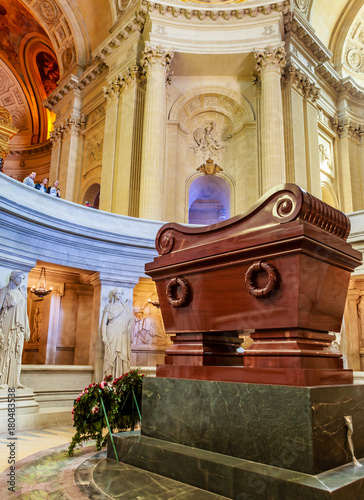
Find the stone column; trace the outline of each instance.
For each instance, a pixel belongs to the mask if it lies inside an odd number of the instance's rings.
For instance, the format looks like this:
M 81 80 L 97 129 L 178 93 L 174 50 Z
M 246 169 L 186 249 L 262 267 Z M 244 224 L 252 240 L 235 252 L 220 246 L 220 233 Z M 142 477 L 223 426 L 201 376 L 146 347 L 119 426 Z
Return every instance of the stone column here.
M 107 106 L 107 119 L 110 119 L 110 127 L 104 130 L 114 130 L 110 137 L 105 137 L 105 143 L 110 142 L 110 151 L 104 153 L 105 164 L 107 171 L 105 176 L 103 167 L 101 186 L 101 196 L 102 208 L 110 210 L 115 213 L 137 217 L 139 213 L 140 172 L 142 141 L 144 95 L 143 82 L 145 78 L 141 73 L 139 66 L 135 64 L 117 76 L 114 82 L 104 89 L 105 95 L 110 103 L 114 102 L 114 106 Z
M 320 168 L 318 144 L 318 131 L 316 101 L 320 91 L 303 71 L 291 64 L 285 71 L 283 78 L 283 103 L 285 138 L 286 181 L 297 184 L 321 199 L 321 191 Z
M 57 148 L 52 152 L 51 169 L 51 175 L 53 174 L 55 178 L 49 182 L 52 183 L 57 177 L 60 183 L 61 194 L 62 198 L 71 201 L 75 201 L 75 194 L 78 190 L 74 188 L 79 181 L 77 174 L 78 169 L 82 167 L 81 156 L 79 149 L 79 136 L 85 125 L 85 116 L 72 115 L 57 126 L 50 136 L 54 145 L 57 139 L 59 140 Z
M 3 167 L 5 159 L 9 152 L 10 151 L 9 144 L 10 139 L 19 131 L 12 123 L 12 119 L 10 114 L 7 109 L 0 106 L 0 172 L 3 172 Z
M 255 56 L 257 64 L 256 68 L 261 77 L 262 94 L 261 99 L 261 125 L 262 147 L 262 189 L 263 193 L 286 180 L 285 169 L 284 139 L 283 118 L 281 83 L 281 76 L 282 70 L 286 63 L 284 46 L 283 44 L 274 49 L 268 46 L 263 50 L 256 51 Z
M 339 138 L 336 142 L 338 162 L 340 166 L 338 170 L 338 175 L 340 194 L 340 209 L 347 213 L 355 211 L 362 210 L 364 206 L 363 185 L 360 180 L 361 176 L 360 170 L 361 166 L 360 155 L 360 151 L 361 137 L 363 133 L 361 125 L 353 123 L 345 116 L 341 120 L 334 119 L 332 123 L 337 132 Z
M 166 140 L 166 125 L 167 121 L 166 110 L 166 94 L 165 90 L 166 78 L 173 56 L 173 51 L 165 49 L 160 46 L 154 47 L 147 44 L 141 62 L 147 77 L 147 82 L 145 102 L 143 132 L 140 192 L 139 217 L 154 220 L 163 220 L 163 194 Z

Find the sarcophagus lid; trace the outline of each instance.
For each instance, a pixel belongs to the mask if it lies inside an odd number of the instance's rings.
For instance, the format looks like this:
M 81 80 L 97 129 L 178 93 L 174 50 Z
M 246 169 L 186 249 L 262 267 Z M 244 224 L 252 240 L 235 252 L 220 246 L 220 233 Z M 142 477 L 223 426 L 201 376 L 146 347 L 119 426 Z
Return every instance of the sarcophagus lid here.
M 174 223 L 165 224 L 157 234 L 156 245 L 159 255 L 153 262 L 146 265 L 146 273 L 156 282 L 166 333 L 230 331 L 277 329 L 305 329 L 326 332 L 340 330 L 350 275 L 361 262 L 361 254 L 346 243 L 350 228 L 350 221 L 343 213 L 324 203 L 294 184 L 283 184 L 271 190 L 245 213 L 220 223 L 203 227 L 189 227 Z

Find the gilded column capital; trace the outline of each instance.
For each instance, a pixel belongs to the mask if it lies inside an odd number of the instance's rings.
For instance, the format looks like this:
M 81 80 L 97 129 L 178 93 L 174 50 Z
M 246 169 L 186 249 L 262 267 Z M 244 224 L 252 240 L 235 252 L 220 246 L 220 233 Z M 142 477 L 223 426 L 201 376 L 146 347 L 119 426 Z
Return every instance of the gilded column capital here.
M 171 63 L 173 59 L 174 55 L 174 49 L 167 49 L 159 45 L 155 47 L 147 43 L 140 63 L 142 67 L 145 74 L 147 75 L 149 71 L 155 69 L 164 71 L 167 76 L 170 72 Z
M 277 47 L 273 48 L 269 46 L 262 50 L 255 50 L 254 54 L 256 61 L 256 70 L 258 73 L 262 73 L 268 70 L 275 71 L 282 73 L 286 63 L 285 57 L 286 53 L 284 47 L 284 42 Z

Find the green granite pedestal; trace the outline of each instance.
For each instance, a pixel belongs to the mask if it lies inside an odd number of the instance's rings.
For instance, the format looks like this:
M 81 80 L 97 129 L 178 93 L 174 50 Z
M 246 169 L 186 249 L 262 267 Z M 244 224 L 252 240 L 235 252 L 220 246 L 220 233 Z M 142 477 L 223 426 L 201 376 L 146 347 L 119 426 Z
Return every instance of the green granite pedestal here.
M 125 433 L 114 436 L 120 461 L 235 499 L 336 499 L 364 499 L 364 467 L 354 467 L 349 448 L 344 416 L 352 415 L 354 432 L 352 437 L 357 458 L 364 457 L 364 385 L 313 387 L 294 387 L 162 378 L 144 380 L 143 393 L 143 417 L 141 434 Z M 113 458 L 113 451 L 109 445 L 108 456 Z

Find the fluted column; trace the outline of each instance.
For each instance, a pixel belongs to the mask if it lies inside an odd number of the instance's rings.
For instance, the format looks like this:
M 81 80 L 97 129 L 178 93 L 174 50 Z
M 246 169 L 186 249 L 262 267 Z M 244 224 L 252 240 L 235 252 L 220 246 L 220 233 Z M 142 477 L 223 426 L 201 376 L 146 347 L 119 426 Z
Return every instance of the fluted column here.
M 9 144 L 10 139 L 19 131 L 12 123 L 12 119 L 10 114 L 5 107 L 0 106 L 0 172 L 3 172 L 3 167 L 5 159 L 9 152 L 10 151 Z
M 261 127 L 262 149 L 262 189 L 263 193 L 286 180 L 285 169 L 284 136 L 282 99 L 281 86 L 281 77 L 282 71 L 285 65 L 285 53 L 283 44 L 275 49 L 267 47 L 263 50 L 254 52 L 257 64 L 256 68 L 261 77 L 261 85 L 262 89 L 261 102 Z
M 155 47 L 147 45 L 144 52 L 141 62 L 147 77 L 147 82 L 145 98 L 142 150 L 140 194 L 139 217 L 148 219 L 159 220 L 163 219 L 163 201 L 164 171 L 166 140 L 166 95 L 165 90 L 166 78 L 173 56 L 173 51 L 165 49 L 161 46 Z

